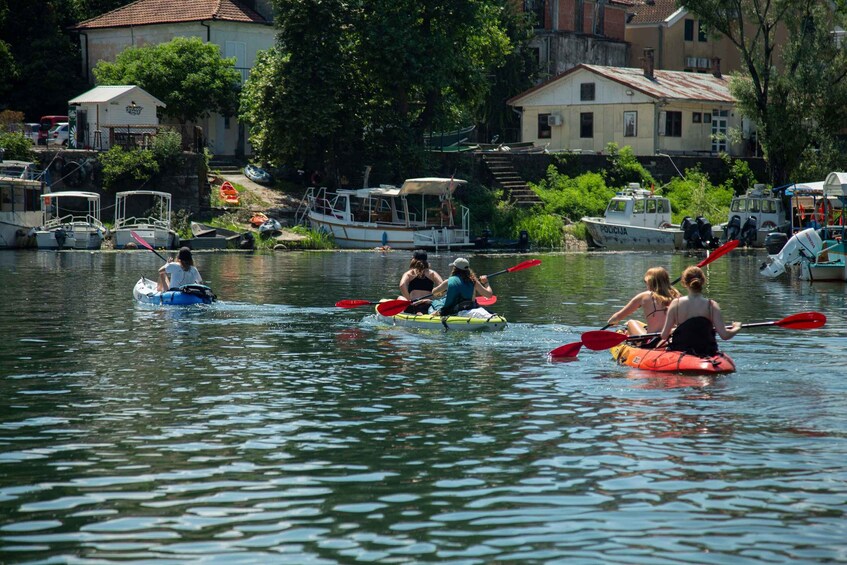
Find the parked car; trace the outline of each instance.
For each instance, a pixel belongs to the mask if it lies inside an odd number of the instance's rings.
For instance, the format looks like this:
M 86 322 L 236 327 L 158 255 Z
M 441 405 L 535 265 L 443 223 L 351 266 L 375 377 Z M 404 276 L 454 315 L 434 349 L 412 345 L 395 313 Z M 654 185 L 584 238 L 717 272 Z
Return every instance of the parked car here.
M 50 130 L 56 125 L 60 123 L 68 122 L 68 116 L 52 115 L 41 116 L 39 134 L 37 144 L 40 145 L 47 145 L 47 137 Z
M 47 137 L 47 145 L 60 145 L 67 148 L 69 137 L 69 122 L 63 122 L 57 124 L 49 130 Z

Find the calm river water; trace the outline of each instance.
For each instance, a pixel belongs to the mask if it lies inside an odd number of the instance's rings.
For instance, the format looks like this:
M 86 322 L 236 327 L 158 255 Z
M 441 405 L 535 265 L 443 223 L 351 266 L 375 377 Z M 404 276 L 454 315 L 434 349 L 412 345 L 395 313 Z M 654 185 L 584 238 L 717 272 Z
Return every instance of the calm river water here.
M 364 252 L 195 255 L 199 267 L 222 301 L 210 307 L 160 309 L 135 305 L 130 290 L 140 275 L 152 276 L 161 262 L 149 252 L 0 252 L 0 286 L 6 289 L 0 315 L 0 562 L 109 562 L 126 561 L 252 563 L 424 562 L 711 563 L 847 563 L 847 303 L 844 286 L 761 280 L 756 270 L 765 255 L 738 250 L 710 265 L 708 295 L 720 301 L 728 319 L 746 322 L 776 320 L 794 312 L 818 310 L 830 317 L 826 328 L 805 332 L 772 327 L 749 330 L 723 345 L 739 368 L 727 377 L 647 377 L 616 366 L 607 353 L 583 350 L 575 363 L 549 363 L 545 352 L 595 328 L 642 287 L 645 268 L 665 264 L 674 276 L 701 258 L 669 253 L 541 254 L 542 266 L 495 278 L 496 310 L 512 321 L 504 332 L 480 335 L 417 332 L 379 326 L 368 308 L 345 310 L 333 307 L 337 299 L 393 297 L 409 254 Z M 471 256 L 474 269 L 486 274 L 517 264 L 528 255 Z M 442 274 L 455 255 L 429 255 Z

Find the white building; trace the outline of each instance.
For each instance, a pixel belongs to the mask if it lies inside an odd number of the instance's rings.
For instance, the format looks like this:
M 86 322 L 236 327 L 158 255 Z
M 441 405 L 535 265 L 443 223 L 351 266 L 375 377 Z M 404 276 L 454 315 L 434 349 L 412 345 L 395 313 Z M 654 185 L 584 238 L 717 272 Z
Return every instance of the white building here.
M 100 86 L 69 100 L 71 127 L 69 138 L 69 147 L 73 147 L 100 150 L 108 150 L 111 146 L 143 143 L 147 137 L 155 134 L 159 126 L 156 108 L 165 107 L 165 104 L 139 87 L 132 85 L 121 86 Z
M 166 43 L 177 37 L 198 37 L 206 42 L 218 45 L 223 57 L 236 59 L 236 68 L 242 73 L 242 81 L 246 80 L 250 69 L 254 66 L 258 52 L 274 46 L 276 32 L 272 25 L 272 16 L 268 0 L 138 0 L 130 4 L 79 24 L 73 29 L 81 35 L 83 73 L 93 82 L 92 68 L 100 61 L 114 61 L 118 54 L 127 48 Z M 202 127 L 206 143 L 215 155 L 251 154 L 246 129 L 235 118 L 213 114 L 195 125 Z

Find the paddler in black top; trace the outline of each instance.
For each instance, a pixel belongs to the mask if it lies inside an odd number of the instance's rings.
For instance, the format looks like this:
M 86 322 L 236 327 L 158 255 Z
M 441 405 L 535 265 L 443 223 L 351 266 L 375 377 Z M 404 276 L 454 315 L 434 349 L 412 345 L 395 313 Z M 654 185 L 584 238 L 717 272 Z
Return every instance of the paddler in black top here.
M 671 302 L 661 334 L 662 342 L 669 339 L 668 350 L 680 351 L 700 356 L 714 356 L 718 351 L 715 332 L 724 340 L 729 340 L 741 330 L 741 322 L 734 322 L 728 330 L 723 321 L 720 307 L 715 301 L 702 296 L 702 289 L 706 282 L 706 278 L 700 267 L 692 266 L 683 271 L 681 282 L 688 292 L 687 296 L 675 299 Z
M 399 286 L 402 294 L 401 298 L 412 301 L 432 293 L 433 288 L 443 281 L 440 275 L 429 267 L 427 252 L 420 250 L 416 250 L 410 263 L 409 270 L 403 274 Z M 432 299 L 423 299 L 407 307 L 405 313 L 415 314 L 422 313 L 427 313 Z

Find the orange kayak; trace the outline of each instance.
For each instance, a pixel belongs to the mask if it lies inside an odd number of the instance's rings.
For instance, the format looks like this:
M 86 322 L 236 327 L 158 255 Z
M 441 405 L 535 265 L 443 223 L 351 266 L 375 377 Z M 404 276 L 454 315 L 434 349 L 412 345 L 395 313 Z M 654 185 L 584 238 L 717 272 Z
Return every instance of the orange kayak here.
M 268 216 L 261 212 L 258 212 L 251 217 L 250 222 L 253 226 L 257 228 L 269 220 Z
M 624 342 L 610 350 L 613 357 L 619 364 L 647 371 L 660 372 L 716 374 L 735 372 L 736 368 L 734 361 L 727 355 L 720 352 L 713 356 L 701 357 L 678 351 L 670 351 L 663 348 L 659 349 L 646 349 L 635 347 Z
M 230 182 L 225 181 L 220 188 L 220 195 L 226 204 L 237 205 L 239 204 L 239 198 L 238 193 L 234 187 L 232 186 Z

